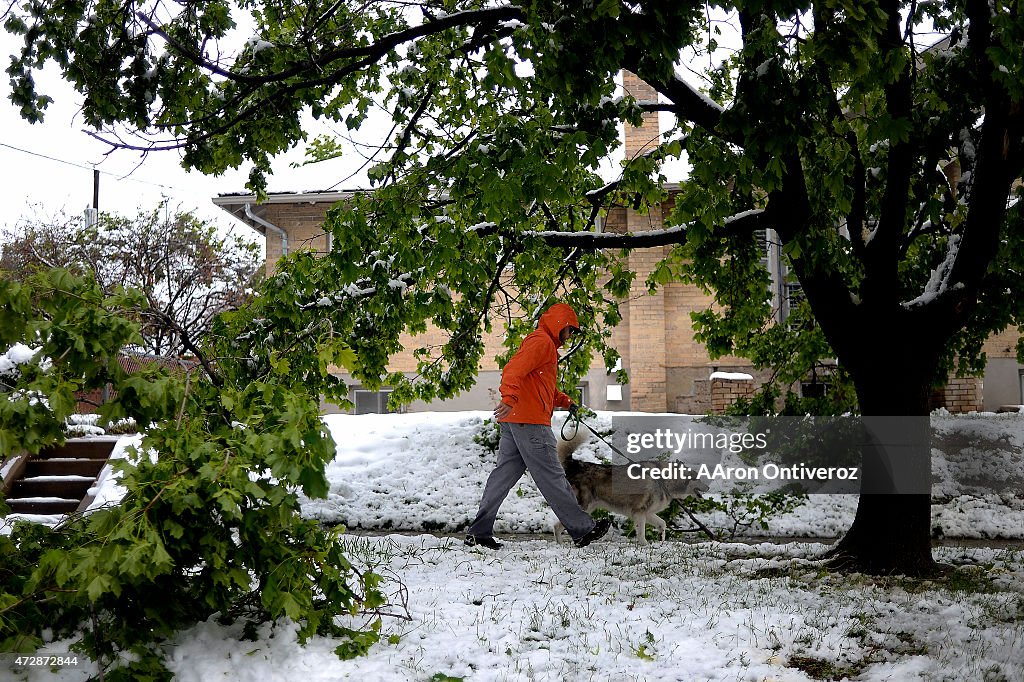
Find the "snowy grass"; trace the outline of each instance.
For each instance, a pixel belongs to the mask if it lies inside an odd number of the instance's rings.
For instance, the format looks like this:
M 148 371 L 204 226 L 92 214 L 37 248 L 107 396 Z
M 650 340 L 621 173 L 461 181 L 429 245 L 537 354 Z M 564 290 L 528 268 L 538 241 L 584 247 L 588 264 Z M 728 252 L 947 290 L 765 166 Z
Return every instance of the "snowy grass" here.
M 578 551 L 542 540 L 513 541 L 497 552 L 468 548 L 448 537 L 393 535 L 345 538 L 349 554 L 361 567 L 386 568 L 396 612 L 411 618 L 384 618 L 381 641 L 363 658 L 340 662 L 332 651 L 339 642 L 317 636 L 302 649 L 296 643 L 294 623 L 262 627 L 254 641 L 240 641 L 241 626 L 207 622 L 182 633 L 167 646 L 168 663 L 177 680 L 343 680 L 386 681 L 463 679 L 504 681 L 555 680 L 825 680 L 1024 680 L 1024 554 L 1011 549 L 938 548 L 938 558 L 956 567 L 948 577 L 932 581 L 829 574 L 813 559 L 822 549 L 817 543 L 765 544 L 663 543 L 644 548 L 620 539 Z M 65 671 L 59 679 L 84 680 L 85 671 Z
M 466 547 L 451 534 L 469 522 L 494 456 L 472 440 L 482 426 L 485 412 L 326 418 L 340 451 L 328 470 L 329 498 L 303 501 L 306 515 L 375 534 L 403 528 L 408 534 L 344 535 L 347 553 L 356 565 L 381 572 L 390 598 L 380 640 L 364 658 L 341 662 L 333 651 L 341 642 L 317 636 L 300 648 L 294 622 L 260 627 L 254 639 L 244 641 L 242 624 L 222 625 L 213 619 L 181 633 L 165 646 L 167 664 L 177 680 L 328 681 L 563 680 L 714 681 L 900 680 L 1012 682 L 1024 677 L 1024 550 L 958 546 L 936 547 L 935 558 L 955 567 L 944 579 L 928 581 L 827 573 L 817 559 L 826 547 L 819 542 L 757 543 L 666 542 L 643 547 L 616 534 L 583 550 L 554 543 L 547 534 L 554 519 L 527 475 L 499 513 L 497 533 L 536 533 L 511 538 L 500 552 Z M 938 448 L 935 457 L 939 491 L 932 519 L 947 536 L 1020 538 L 1024 532 L 1024 514 L 1017 496 L 965 494 L 954 459 Z M 1022 416 L 959 419 L 939 415 L 932 423 L 949 432 L 966 433 L 967 460 L 1003 453 L 1008 482 L 1017 481 L 1024 426 Z M 847 529 L 855 511 L 856 497 L 819 495 L 791 514 L 772 520 L 773 535 L 832 537 Z M 58 672 L 34 671 L 15 679 L 81 681 L 97 673 L 93 668 Z M 113 480 L 98 488 L 104 500 L 117 498 Z M 43 652 L 67 652 L 67 642 L 52 642 Z M 343 624 L 364 626 L 365 616 Z

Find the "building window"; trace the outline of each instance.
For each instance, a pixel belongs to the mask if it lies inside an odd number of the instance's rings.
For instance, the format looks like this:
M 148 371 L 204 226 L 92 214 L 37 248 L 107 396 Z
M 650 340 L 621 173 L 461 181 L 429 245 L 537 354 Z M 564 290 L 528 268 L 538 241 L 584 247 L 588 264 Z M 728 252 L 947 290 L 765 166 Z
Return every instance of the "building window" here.
M 813 381 L 805 381 L 801 382 L 801 395 L 805 398 L 815 399 L 824 398 L 828 392 L 828 384 L 821 380 L 817 380 Z
M 586 381 L 576 386 L 575 391 L 575 395 L 570 394 L 570 396 L 577 404 L 586 406 L 590 404 L 589 385 Z
M 373 391 L 357 387 L 352 390 L 352 401 L 354 405 L 354 413 L 358 415 L 363 414 L 386 414 L 394 411 L 389 410 L 387 404 L 391 391 L 389 390 Z
M 784 296 L 781 319 L 784 321 L 792 312 L 795 307 L 806 298 L 802 290 L 802 286 L 799 282 L 793 281 L 783 284 Z

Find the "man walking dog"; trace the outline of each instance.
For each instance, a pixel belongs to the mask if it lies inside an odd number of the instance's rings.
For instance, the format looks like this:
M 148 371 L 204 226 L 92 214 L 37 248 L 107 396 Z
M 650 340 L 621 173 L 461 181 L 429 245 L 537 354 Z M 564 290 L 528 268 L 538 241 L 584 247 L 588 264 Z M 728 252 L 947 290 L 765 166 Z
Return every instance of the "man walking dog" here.
M 571 398 L 557 389 L 557 350 L 579 331 L 578 317 L 568 304 L 557 303 L 541 315 L 537 329 L 525 338 L 520 348 L 504 367 L 500 388 L 501 400 L 494 411 L 500 430 L 497 464 L 487 480 L 477 515 L 469 528 L 465 541 L 467 545 L 498 549 L 502 546 L 493 536 L 493 525 L 499 508 L 511 489 L 528 469 L 542 494 L 578 547 L 584 547 L 606 534 L 611 523 L 607 518 L 596 521 L 580 507 L 557 457 L 555 437 L 551 429 L 551 416 L 555 407 L 565 408 L 574 414 L 577 408 Z

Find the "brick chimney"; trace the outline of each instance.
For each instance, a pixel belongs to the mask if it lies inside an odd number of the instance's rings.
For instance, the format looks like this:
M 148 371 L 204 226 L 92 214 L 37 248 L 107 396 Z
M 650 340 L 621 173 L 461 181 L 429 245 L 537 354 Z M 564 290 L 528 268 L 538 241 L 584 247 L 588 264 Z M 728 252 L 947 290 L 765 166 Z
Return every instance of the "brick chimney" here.
M 644 112 L 643 117 L 643 124 L 639 127 L 625 125 L 625 154 L 627 159 L 631 158 L 650 150 L 658 144 L 660 132 L 659 125 L 659 112 Z M 625 92 L 639 101 L 656 102 L 659 94 L 647 83 L 631 72 L 623 70 L 623 84 Z
M 669 247 L 634 250 L 629 257 L 628 266 L 636 272 L 627 300 L 621 302 L 619 308 L 623 318 L 613 334 L 612 342 L 622 355 L 622 365 L 630 375 L 628 409 L 647 412 L 666 412 L 670 410 L 705 411 L 711 407 L 710 392 L 704 397 L 698 394 L 698 386 L 709 386 L 708 374 L 711 364 L 705 347 L 695 339 L 689 312 L 707 309 L 714 299 L 696 286 L 671 282 L 653 295 L 647 293 L 646 279 L 668 252 Z M 661 142 L 658 111 L 643 114 L 642 126 L 625 126 L 625 158 L 630 159 L 651 150 Z M 664 215 L 671 206 L 653 206 L 644 214 L 628 208 L 614 210 L 615 220 L 609 231 L 636 233 L 664 228 Z M 634 74 L 623 71 L 624 90 L 640 102 L 655 102 L 659 96 L 653 88 Z M 736 367 L 744 367 L 747 362 L 736 360 Z
M 630 376 L 630 409 L 651 412 L 668 412 L 666 369 L 666 310 L 664 294 L 648 295 L 645 280 L 666 253 L 665 247 L 635 250 L 629 257 L 629 265 L 637 274 L 630 291 L 630 300 L 628 305 L 629 331 L 628 369 Z M 639 127 L 625 125 L 625 154 L 627 160 L 650 150 L 658 144 L 660 132 L 658 111 L 643 114 L 643 125 Z M 660 206 L 653 206 L 646 215 L 629 208 L 626 212 L 626 230 L 633 233 L 663 228 L 663 214 Z M 628 94 L 641 101 L 657 101 L 657 91 L 630 71 L 623 71 L 623 85 Z

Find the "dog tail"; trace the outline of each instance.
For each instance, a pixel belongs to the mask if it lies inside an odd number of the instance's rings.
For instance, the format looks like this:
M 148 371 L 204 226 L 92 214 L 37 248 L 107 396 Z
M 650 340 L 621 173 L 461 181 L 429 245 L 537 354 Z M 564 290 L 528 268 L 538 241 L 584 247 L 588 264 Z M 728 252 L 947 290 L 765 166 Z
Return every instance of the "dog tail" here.
M 578 448 L 588 440 L 586 433 L 580 430 L 570 440 L 563 440 L 558 437 L 557 446 L 557 453 L 559 462 L 565 471 L 573 460 L 572 455 Z

